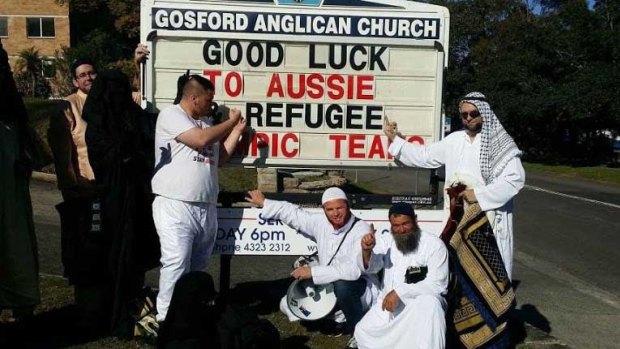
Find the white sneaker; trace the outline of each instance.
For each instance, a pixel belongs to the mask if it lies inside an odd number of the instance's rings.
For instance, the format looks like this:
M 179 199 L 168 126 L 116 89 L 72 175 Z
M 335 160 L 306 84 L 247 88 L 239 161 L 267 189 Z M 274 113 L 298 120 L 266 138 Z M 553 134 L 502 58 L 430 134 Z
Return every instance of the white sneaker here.
M 346 349 L 357 349 L 358 347 L 357 342 L 354 336 L 352 336 L 349 340 L 347 344 Z
M 134 327 L 134 337 L 140 337 L 144 338 L 153 339 L 157 338 L 159 329 L 159 324 L 153 314 L 148 314 L 138 321 L 136 323 Z

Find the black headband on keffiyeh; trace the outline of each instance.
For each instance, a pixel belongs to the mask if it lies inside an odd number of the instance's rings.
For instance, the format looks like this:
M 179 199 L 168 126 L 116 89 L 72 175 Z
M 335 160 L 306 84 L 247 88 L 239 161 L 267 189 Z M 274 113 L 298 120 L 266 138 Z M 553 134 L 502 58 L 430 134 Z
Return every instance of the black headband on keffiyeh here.
M 486 184 L 491 183 L 503 170 L 512 158 L 521 156 L 521 152 L 512 138 L 505 130 L 497 117 L 491 109 L 486 97 L 481 92 L 471 92 L 460 100 L 459 107 L 464 103 L 469 103 L 474 105 L 481 114 L 482 118 L 480 161 L 481 173 Z

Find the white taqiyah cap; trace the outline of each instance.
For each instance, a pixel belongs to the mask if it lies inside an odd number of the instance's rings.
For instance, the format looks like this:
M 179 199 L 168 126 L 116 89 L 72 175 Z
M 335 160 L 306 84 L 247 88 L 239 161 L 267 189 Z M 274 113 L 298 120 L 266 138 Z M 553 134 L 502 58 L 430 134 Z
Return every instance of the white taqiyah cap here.
M 329 201 L 337 199 L 342 199 L 348 201 L 348 200 L 344 191 L 337 187 L 331 187 L 326 190 L 325 191 L 322 196 L 322 205 Z

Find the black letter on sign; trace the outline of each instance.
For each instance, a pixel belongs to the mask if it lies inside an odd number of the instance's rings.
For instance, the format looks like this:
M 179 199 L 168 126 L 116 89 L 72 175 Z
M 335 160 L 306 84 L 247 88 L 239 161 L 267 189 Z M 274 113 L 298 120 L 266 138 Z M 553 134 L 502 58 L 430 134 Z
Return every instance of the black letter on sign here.
M 379 130 L 383 128 L 382 124 L 381 119 L 382 121 L 383 107 L 381 106 L 371 105 L 366 107 L 366 129 L 371 130 L 369 129 L 374 129 Z M 373 121 L 377 121 L 374 125 Z
M 349 56 L 350 60 L 350 64 L 353 69 L 357 71 L 363 70 L 365 68 L 367 61 L 367 51 L 365 47 L 361 45 L 354 45 Z M 355 59 L 355 53 L 358 51 L 362 53 L 364 57 L 361 63 L 360 64 L 356 64 Z
M 313 123 L 312 117 L 313 107 L 312 109 L 312 104 L 306 104 L 304 105 L 305 111 L 305 121 L 306 125 L 310 128 L 318 128 L 322 125 L 323 121 L 323 104 L 316 104 L 317 108 L 316 115 L 315 113 L 316 119 L 315 123 L 314 121 Z
M 269 67 L 276 67 L 281 65 L 283 61 L 284 55 L 284 51 L 282 46 L 278 43 L 274 43 L 268 42 L 266 45 L 267 51 L 267 55 L 266 66 Z M 277 54 L 277 58 L 275 58 L 272 54 L 274 50 Z
M 315 50 L 316 48 L 314 44 L 310 44 L 309 51 L 310 49 L 309 61 L 310 59 L 309 66 L 311 68 L 317 68 L 324 69 L 326 68 L 326 64 L 324 63 L 317 63 L 316 60 L 316 54 Z
M 370 70 L 375 70 L 375 63 L 380 67 L 378 68 L 382 71 L 386 71 L 386 68 L 381 56 L 385 51 L 388 47 L 379 47 L 377 52 L 377 47 L 373 46 L 372 48 L 371 46 L 371 52 L 369 61 L 370 63 Z
M 266 127 L 282 127 L 283 125 L 281 121 L 277 121 L 273 119 L 278 119 L 282 118 L 282 112 L 283 104 L 281 103 L 267 103 L 266 123 Z
M 345 67 L 347 59 L 346 54 L 347 56 L 347 45 L 337 45 L 340 46 L 340 60 L 337 64 L 335 56 L 336 56 L 335 49 L 336 45 L 330 43 L 329 48 L 329 57 L 330 67 L 334 69 L 341 69 Z
M 241 44 L 237 41 L 230 41 L 226 46 L 225 53 L 226 59 L 229 64 L 233 66 L 236 66 L 241 62 L 242 58 L 242 48 Z M 234 60 L 232 59 L 231 54 L 231 47 L 232 47 L 236 48 L 236 56 Z
M 203 57 L 206 63 L 210 65 L 217 65 L 221 64 L 221 47 L 218 41 L 213 39 L 208 39 L 205 43 L 203 47 Z
M 247 104 L 246 102 L 246 110 L 247 126 L 252 126 L 252 119 L 256 117 L 257 123 L 256 121 L 256 126 L 261 127 L 263 127 L 262 116 L 263 112 L 263 108 L 261 104 L 259 103 L 252 103 L 248 102 Z
M 361 105 L 348 105 L 346 109 L 346 126 L 344 126 L 348 129 L 362 129 L 363 125 L 360 123 L 356 123 L 356 121 L 361 121 L 362 115 L 358 112 L 364 109 L 362 108 L 365 108 Z
M 250 42 L 247 49 L 247 60 L 249 65 L 253 67 L 256 67 L 261 66 L 260 65 L 263 60 L 263 52 L 261 44 L 257 42 Z M 253 51 L 257 51 L 257 56 L 255 61 L 254 58 Z

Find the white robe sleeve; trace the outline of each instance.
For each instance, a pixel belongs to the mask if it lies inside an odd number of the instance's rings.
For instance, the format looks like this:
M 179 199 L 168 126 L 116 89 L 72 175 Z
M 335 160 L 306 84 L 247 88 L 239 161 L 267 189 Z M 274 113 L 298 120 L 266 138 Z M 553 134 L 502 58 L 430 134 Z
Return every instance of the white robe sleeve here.
M 388 250 L 388 246 L 384 240 L 378 236 L 376 236 L 376 242 L 371 254 L 368 266 L 364 271 L 367 274 L 375 274 L 379 272 L 384 267 L 386 255 Z M 360 267 L 363 269 L 363 259 Z
M 501 175 L 494 179 L 493 182 L 488 185 L 479 187 L 474 189 L 474 192 L 481 208 L 484 211 L 494 210 L 503 206 L 508 202 L 523 188 L 525 181 L 525 172 L 520 161 L 519 157 L 515 157 L 510 160 L 502 172 Z
M 445 164 L 446 158 L 446 142 L 443 141 L 431 144 L 430 146 L 424 146 L 422 145 L 409 143 L 399 137 L 395 137 L 388 149 L 389 153 L 406 166 L 426 168 L 437 168 Z
M 433 295 L 437 296 L 446 294 L 449 277 L 448 252 L 441 242 L 439 242 L 434 246 L 431 257 L 429 256 L 427 265 L 428 271 L 425 279 L 414 284 L 403 283 L 394 289 L 403 302 L 406 303 L 407 299 L 411 299 L 421 295 Z
M 314 228 L 320 223 L 320 216 L 309 212 L 302 209 L 298 206 L 285 201 L 280 201 L 265 199 L 262 211 L 263 216 L 268 219 L 272 218 L 281 220 L 285 224 L 314 241 L 316 241 Z

